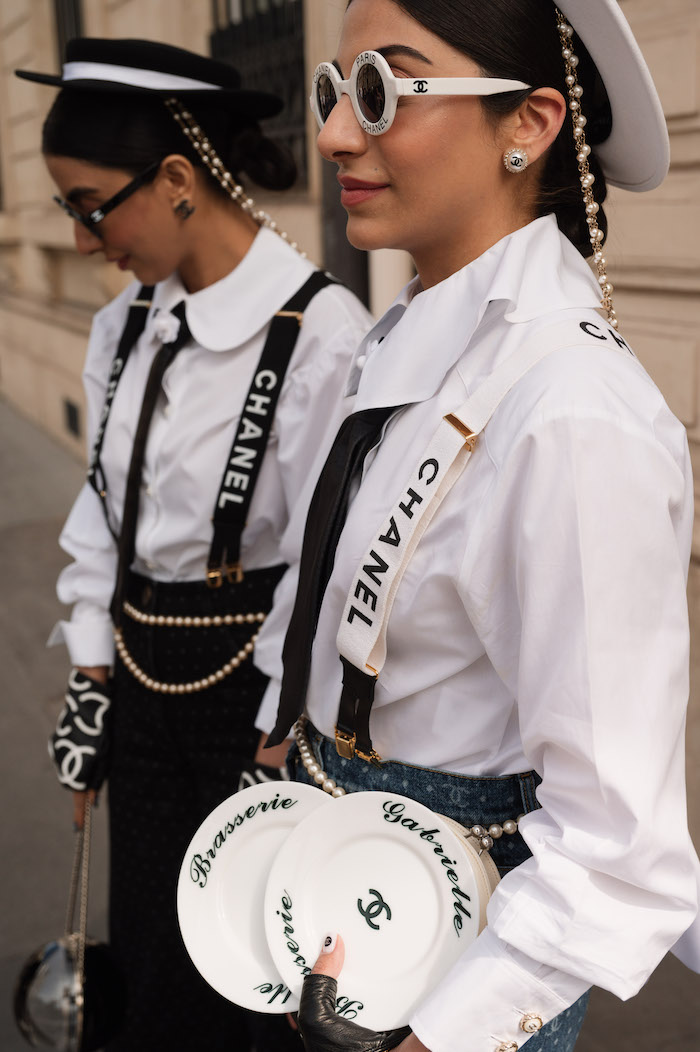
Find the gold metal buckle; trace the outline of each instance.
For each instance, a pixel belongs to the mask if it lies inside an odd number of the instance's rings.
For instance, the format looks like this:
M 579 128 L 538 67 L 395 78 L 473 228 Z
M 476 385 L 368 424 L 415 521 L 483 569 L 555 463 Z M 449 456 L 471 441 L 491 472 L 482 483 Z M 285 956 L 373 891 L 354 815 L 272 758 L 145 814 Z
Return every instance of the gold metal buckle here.
M 353 759 L 355 754 L 356 734 L 351 735 L 341 731 L 336 726 L 335 731 L 335 736 L 336 750 L 339 756 L 346 759 Z
M 356 755 L 366 762 L 369 762 L 376 766 L 381 766 L 382 759 L 374 749 L 372 749 L 371 753 L 367 754 L 357 749 L 356 751 Z
M 239 584 L 243 581 L 244 575 L 240 561 L 233 564 L 228 564 L 226 568 L 226 576 L 229 583 L 234 583 Z
M 284 317 L 295 318 L 297 321 L 300 328 L 303 320 L 303 312 L 281 310 L 276 313 L 275 317 L 279 317 L 286 318 Z
M 473 453 L 478 438 L 478 434 L 474 434 L 460 419 L 453 414 L 448 414 L 443 418 L 465 438 L 465 442 Z
M 207 585 L 211 588 L 220 588 L 223 583 L 224 573 L 229 584 L 239 584 L 243 581 L 244 575 L 241 564 L 242 563 L 238 562 L 233 564 L 229 564 L 224 568 L 208 569 L 206 575 Z

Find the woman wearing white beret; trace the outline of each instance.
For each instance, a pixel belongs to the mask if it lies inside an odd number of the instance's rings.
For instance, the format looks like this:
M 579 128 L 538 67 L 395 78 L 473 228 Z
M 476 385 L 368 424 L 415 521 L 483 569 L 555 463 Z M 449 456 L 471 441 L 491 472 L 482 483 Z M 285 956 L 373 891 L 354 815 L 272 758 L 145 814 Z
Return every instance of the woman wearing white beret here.
M 261 635 L 256 658 L 272 678 L 259 722 L 277 743 L 295 722 L 299 747 L 291 756 L 296 775 L 337 796 L 359 790 L 394 791 L 460 823 L 497 865 L 502 877 L 488 903 L 488 925 L 414 1007 L 406 1030 L 377 1033 L 329 1012 L 342 962 L 342 927 L 329 931 L 328 948 L 305 984 L 299 1021 L 308 1050 L 395 1048 L 408 1052 L 567 1052 L 575 1046 L 591 985 L 632 997 L 673 944 L 689 964 L 700 960 L 692 926 L 697 911 L 698 863 L 687 829 L 683 740 L 688 691 L 688 623 L 685 588 L 691 541 L 693 489 L 685 432 L 640 364 L 613 309 L 613 286 L 604 256 L 606 183 L 639 192 L 656 188 L 668 170 L 668 139 L 661 106 L 639 49 L 615 0 L 429 0 L 350 0 L 335 61 L 317 68 L 312 95 L 322 156 L 337 165 L 350 242 L 363 249 L 398 248 L 411 252 L 418 273 L 360 345 L 346 392 L 355 396 L 354 422 L 343 426 L 321 477 L 306 521 L 299 590 L 281 667 Z M 320 853 L 320 871 L 333 864 L 328 841 Z

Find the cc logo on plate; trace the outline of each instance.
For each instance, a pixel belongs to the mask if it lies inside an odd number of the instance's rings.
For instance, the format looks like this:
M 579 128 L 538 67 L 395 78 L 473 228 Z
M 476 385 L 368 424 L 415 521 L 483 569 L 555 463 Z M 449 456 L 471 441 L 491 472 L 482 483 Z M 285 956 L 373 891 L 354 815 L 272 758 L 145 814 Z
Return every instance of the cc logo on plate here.
M 389 906 L 378 891 L 370 888 L 369 893 L 375 897 L 366 908 L 362 905 L 362 900 L 358 898 L 357 903 L 359 912 L 364 916 L 368 926 L 375 930 L 379 930 L 379 925 L 374 923 L 374 918 L 379 917 L 384 911 L 386 914 L 386 919 L 391 920 L 391 910 Z

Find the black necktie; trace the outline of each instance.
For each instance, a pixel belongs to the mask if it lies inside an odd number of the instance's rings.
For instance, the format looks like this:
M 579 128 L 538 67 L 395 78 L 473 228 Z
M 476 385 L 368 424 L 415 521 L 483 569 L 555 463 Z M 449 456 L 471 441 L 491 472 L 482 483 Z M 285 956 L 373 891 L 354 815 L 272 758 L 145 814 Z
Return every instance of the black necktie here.
M 125 494 L 121 528 L 118 541 L 118 564 L 115 587 L 110 608 L 114 624 L 119 626 L 127 575 L 134 557 L 136 531 L 143 464 L 147 439 L 153 413 L 161 389 L 164 373 L 178 352 L 191 337 L 185 317 L 185 304 L 182 300 L 169 312 L 179 319 L 180 325 L 176 338 L 164 343 L 155 356 L 147 379 L 139 418 L 134 438 Z
M 284 670 L 276 725 L 267 742 L 270 747 L 281 743 L 303 710 L 310 671 L 311 652 L 323 596 L 333 568 L 336 547 L 347 515 L 351 483 L 362 466 L 365 456 L 376 443 L 384 424 L 397 407 L 364 410 L 348 417 L 340 428 L 320 476 L 309 508 L 302 549 L 297 597 L 285 640 L 283 651 Z

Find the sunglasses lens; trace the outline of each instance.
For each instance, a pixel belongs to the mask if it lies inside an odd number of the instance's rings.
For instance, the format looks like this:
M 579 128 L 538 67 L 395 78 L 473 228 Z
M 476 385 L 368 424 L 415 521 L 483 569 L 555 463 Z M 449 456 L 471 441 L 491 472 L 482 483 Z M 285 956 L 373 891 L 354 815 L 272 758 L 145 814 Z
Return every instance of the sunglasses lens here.
M 373 124 L 379 123 L 383 115 L 386 101 L 384 86 L 381 76 L 373 65 L 365 64 L 360 69 L 357 80 L 357 100 L 361 111 L 366 120 Z
M 319 112 L 323 123 L 325 123 L 337 101 L 335 90 L 331 79 L 325 74 L 321 74 L 318 79 L 316 85 L 316 94 Z

